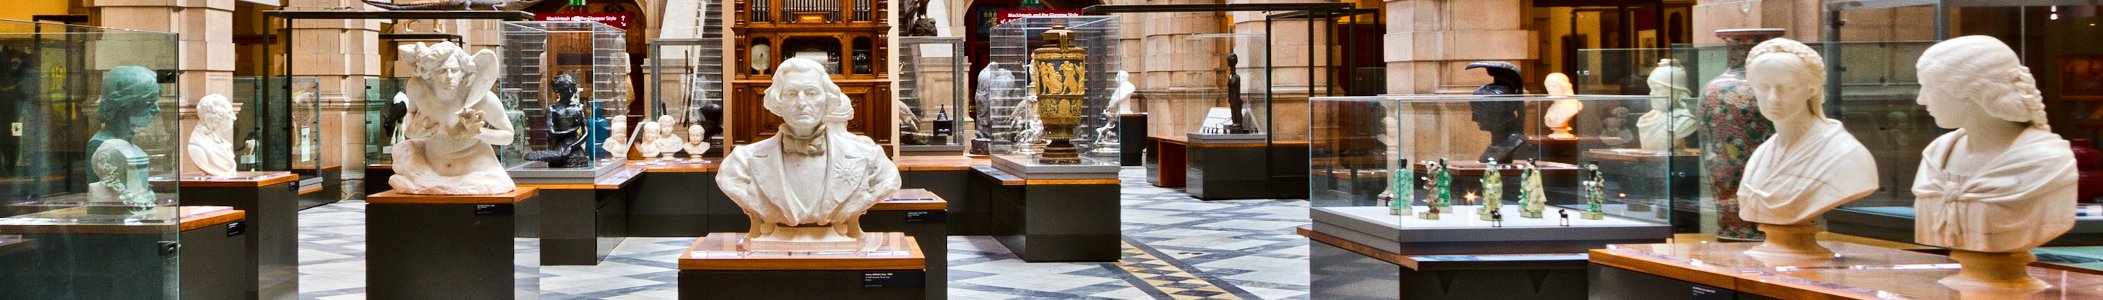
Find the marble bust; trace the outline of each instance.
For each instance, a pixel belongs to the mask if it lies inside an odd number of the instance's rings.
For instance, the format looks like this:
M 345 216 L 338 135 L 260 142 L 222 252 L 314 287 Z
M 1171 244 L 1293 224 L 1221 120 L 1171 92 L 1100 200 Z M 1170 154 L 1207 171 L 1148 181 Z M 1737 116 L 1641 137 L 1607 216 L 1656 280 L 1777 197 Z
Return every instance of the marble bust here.
M 676 118 L 669 115 L 660 115 L 656 123 L 658 134 L 656 138 L 652 142 L 651 148 L 654 147 L 661 160 L 673 160 L 675 155 L 685 148 L 686 144 L 677 134 L 678 123 Z
M 148 157 L 143 150 L 122 139 L 110 139 L 102 142 L 91 154 L 92 171 L 99 179 L 88 184 L 88 209 L 91 213 L 121 215 L 138 215 L 150 212 L 156 204 L 155 195 L 148 183 L 149 163 Z
M 410 194 L 433 195 L 484 195 L 510 192 L 516 187 L 490 146 L 511 144 L 514 136 L 512 124 L 504 119 L 505 112 L 491 88 L 501 74 L 496 52 L 486 49 L 471 54 L 449 41 L 432 45 L 422 43 L 399 46 L 400 57 L 410 63 L 413 76 L 404 81 L 404 91 L 410 99 L 404 126 L 404 140 L 392 146 L 395 175 L 388 180 L 395 191 Z
M 1582 101 L 1574 99 L 1560 99 L 1553 102 L 1543 115 L 1543 123 L 1553 131 L 1548 138 L 1566 140 L 1577 138 L 1571 131 L 1571 122 L 1573 117 L 1584 109 Z M 1574 86 L 1567 75 L 1560 73 L 1551 73 L 1546 76 L 1543 84 L 1550 96 L 1575 96 Z
M 1109 116 L 1112 120 L 1116 120 L 1117 114 L 1128 114 L 1135 113 L 1130 102 L 1130 98 L 1136 91 L 1136 87 L 1130 82 L 1128 72 L 1121 70 L 1116 74 L 1114 79 L 1117 85 L 1110 97 L 1110 102 L 1105 110 L 1105 114 Z
M 664 129 L 662 127 L 661 123 L 650 121 L 645 120 L 639 123 L 640 128 L 639 141 L 631 145 L 644 160 L 655 158 L 659 157 L 659 149 L 656 145 L 658 140 L 662 137 Z
M 1649 100 L 1650 111 L 1638 117 L 1637 122 L 1639 143 L 1642 149 L 1663 152 L 1670 151 L 1680 145 L 1680 140 L 1694 133 L 1696 122 L 1686 101 L 1694 99 L 1685 69 L 1672 59 L 1662 59 L 1646 80 L 1651 96 L 1658 97 Z
M 697 123 L 688 126 L 687 130 L 689 139 L 685 145 L 684 149 L 692 161 L 698 161 L 702 160 L 702 155 L 712 147 L 712 144 L 707 142 L 706 138 L 707 130 L 706 126 Z
M 2042 288 L 2046 284 L 2029 276 L 2024 266 L 2036 259 L 2030 251 L 2071 229 L 2075 216 L 2077 167 L 2068 142 L 2050 130 L 2037 82 L 2012 49 L 1999 40 L 1988 36 L 1966 36 L 1940 42 L 1927 49 L 1916 64 L 1921 91 L 1917 103 L 1926 107 L 1938 127 L 1956 129 L 1932 141 L 1924 151 L 1911 191 L 1916 195 L 1915 237 L 1918 244 L 1950 248 L 1952 258 L 1962 265 L 1960 273 L 1942 280 L 1945 285 L 2025 289 Z
M 618 160 L 626 160 L 629 147 L 629 137 L 628 126 L 626 120 L 626 116 L 620 115 L 615 115 L 610 117 L 609 126 L 609 136 L 602 143 L 602 149 L 609 153 L 609 157 Z
M 751 219 L 750 232 L 746 235 L 748 251 L 800 251 L 861 250 L 863 232 L 857 219 L 879 201 L 896 191 L 900 185 L 899 172 L 880 146 L 867 137 L 847 132 L 847 123 L 853 116 L 852 101 L 827 77 L 825 67 L 809 59 L 789 58 L 776 67 L 771 87 L 764 91 L 763 107 L 785 120 L 775 135 L 755 143 L 732 149 L 723 162 L 716 180 L 721 188 Z
M 1749 54 L 1746 79 L 1757 100 L 1759 110 L 1777 129 L 1775 135 L 1754 149 L 1744 171 L 1736 198 L 1739 204 L 1739 218 L 1756 223 L 1767 236 L 1766 241 L 1747 252 L 1756 256 L 1803 259 L 1830 258 L 1833 252 L 1816 244 L 1815 235 L 1820 229 L 1814 222 L 1818 216 L 1845 203 L 1864 197 L 1877 190 L 1879 185 L 1877 169 L 1869 151 L 1836 120 L 1826 118 L 1823 112 L 1823 88 L 1826 81 L 1824 60 L 1816 50 L 1793 40 L 1778 38 L 1756 45 Z
M 235 175 L 237 163 L 233 154 L 232 133 L 236 116 L 233 106 L 225 95 L 212 94 L 201 98 L 195 106 L 200 123 L 192 130 L 184 155 L 199 170 L 208 175 L 218 177 L 229 177 Z

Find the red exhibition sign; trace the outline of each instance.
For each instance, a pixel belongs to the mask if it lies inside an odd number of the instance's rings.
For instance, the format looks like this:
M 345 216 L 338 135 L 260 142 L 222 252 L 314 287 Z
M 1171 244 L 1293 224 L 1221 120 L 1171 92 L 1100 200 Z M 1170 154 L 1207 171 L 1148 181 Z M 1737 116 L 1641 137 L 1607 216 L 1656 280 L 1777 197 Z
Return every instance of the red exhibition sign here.
M 615 13 L 550 13 L 548 14 L 535 14 L 535 20 L 540 21 L 588 21 L 597 22 L 625 30 L 629 28 L 629 16 L 625 14 Z
M 1082 10 L 998 10 L 995 24 L 1003 23 L 1015 19 L 1027 17 L 1076 17 L 1084 15 Z

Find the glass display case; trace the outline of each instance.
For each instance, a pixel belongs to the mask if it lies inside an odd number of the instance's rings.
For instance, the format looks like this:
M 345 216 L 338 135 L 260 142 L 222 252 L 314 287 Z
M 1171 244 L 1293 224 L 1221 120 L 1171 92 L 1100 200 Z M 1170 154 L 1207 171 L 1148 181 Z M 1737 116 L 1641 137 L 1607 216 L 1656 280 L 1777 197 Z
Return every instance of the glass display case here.
M 965 101 L 968 76 L 967 59 L 964 55 L 964 39 L 960 37 L 914 37 L 898 37 L 899 46 L 898 95 L 896 106 L 898 117 L 900 152 L 905 153 L 921 153 L 951 155 L 963 154 L 966 137 L 970 136 L 971 118 L 965 116 L 970 110 L 969 101 Z
M 320 128 L 321 108 L 319 98 L 319 77 L 293 77 L 289 79 L 290 87 L 289 102 L 286 91 L 287 78 L 277 77 L 267 81 L 260 77 L 235 77 L 234 82 L 234 94 L 229 98 L 239 109 L 235 129 L 235 151 L 240 170 L 286 171 L 319 169 L 323 164 L 321 149 L 322 135 L 327 132 Z
M 983 139 L 989 154 L 1037 156 L 1053 139 L 1069 137 L 1077 152 L 1114 162 L 1115 153 L 1104 154 L 1097 151 L 1098 130 L 1116 118 L 1102 113 L 1116 87 L 1115 78 L 1119 69 L 1119 22 L 1116 16 L 1080 16 L 1076 17 L 1023 17 L 999 24 L 989 31 L 991 42 L 989 59 L 993 65 L 978 76 L 994 79 L 980 84 L 979 109 L 979 124 L 973 139 Z M 1055 29 L 1071 31 L 1070 46 L 1084 54 L 1078 62 L 1083 67 L 1069 75 L 1035 69 L 1041 63 L 1032 57 L 1035 52 L 1047 48 L 1045 33 Z M 1061 82 L 1081 82 L 1078 110 L 1061 104 L 1056 111 L 1043 111 L 1044 106 L 1035 104 L 1045 100 L 1037 76 L 1057 76 Z
M 363 152 L 367 166 L 392 165 L 392 146 L 403 139 L 401 132 L 403 121 L 407 114 L 406 102 L 398 102 L 396 96 L 403 91 L 402 78 L 367 78 L 365 87 L 366 99 L 364 115 L 366 135 Z M 374 181 L 385 181 L 385 178 L 368 178 L 368 184 Z
M 1149 124 L 1167 131 L 1165 136 L 1180 137 L 1190 133 L 1259 135 L 1271 132 L 1269 125 L 1272 120 L 1269 112 L 1271 95 L 1268 83 L 1271 69 L 1266 45 L 1269 41 L 1265 35 L 1250 33 L 1189 34 L 1181 45 L 1206 49 L 1198 52 L 1212 55 L 1177 58 L 1178 62 L 1186 62 L 1204 67 L 1170 72 L 1178 83 L 1160 98 L 1174 108 L 1159 110 L 1149 110 Z
M 496 93 L 506 107 L 507 117 L 519 133 L 513 143 L 499 148 L 499 159 L 512 168 L 514 177 L 530 182 L 536 171 L 585 171 L 578 174 L 559 175 L 551 173 L 541 175 L 592 178 L 602 173 L 595 171 L 615 169 L 626 161 L 612 159 L 598 145 L 609 136 L 609 116 L 625 115 L 627 94 L 621 83 L 626 80 L 626 60 L 621 58 L 626 46 L 624 31 L 598 22 L 578 21 L 514 21 L 501 24 L 504 77 L 498 83 Z
M 201 211 L 180 206 L 176 184 L 183 161 L 181 132 L 192 130 L 181 119 L 183 101 L 178 98 L 177 34 L 0 20 L 0 67 L 0 116 L 10 131 L 0 141 L 0 211 L 0 299 L 101 298 L 176 299 L 181 261 L 176 250 L 185 218 Z
M 699 156 L 718 157 L 722 154 L 725 120 L 724 114 L 725 78 L 723 72 L 723 38 L 698 38 L 694 39 L 653 39 L 649 77 L 652 82 L 663 83 L 650 86 L 648 113 L 636 115 L 643 118 L 629 119 L 627 138 L 638 141 L 644 129 L 640 122 L 653 122 L 670 115 L 675 124 L 680 124 L 673 133 L 686 141 L 694 140 L 688 129 L 693 124 L 700 124 L 706 127 L 703 139 L 713 147 Z M 766 70 L 772 67 L 763 63 L 740 67 L 750 70 Z
M 1556 95 L 1495 96 L 1440 95 L 1430 96 L 1316 97 L 1311 100 L 1311 203 L 1317 231 L 1325 224 L 1400 232 L 1404 243 L 1439 242 L 1448 239 L 1518 243 L 1539 242 L 1552 244 L 1547 236 L 1519 234 L 1445 235 L 1437 232 L 1486 229 L 1571 230 L 1555 235 L 1571 241 L 1623 241 L 1665 238 L 1671 234 L 1665 224 L 1674 217 L 1669 208 L 1674 187 L 1663 180 L 1674 162 L 1663 153 L 1613 146 L 1596 137 L 1617 129 L 1621 116 L 1602 114 L 1563 115 L 1576 127 L 1575 138 L 1549 137 L 1554 131 L 1539 121 L 1574 104 L 1586 111 L 1646 107 L 1660 96 Z M 1497 253 L 1499 249 L 1452 250 Z
M 1701 97 L 1702 71 L 1721 67 L 1704 68 L 1691 48 L 1637 48 L 1633 49 L 1579 49 L 1570 61 L 1569 72 L 1563 76 L 1543 75 L 1539 78 L 1525 78 L 1529 82 L 1536 82 L 1551 94 L 1610 95 L 1648 95 L 1652 101 L 1632 106 L 1618 106 L 1595 109 L 1588 107 L 1576 109 L 1574 116 L 1615 120 L 1616 124 L 1609 125 L 1604 122 L 1565 122 L 1549 125 L 1549 137 L 1571 137 L 1594 142 L 1600 147 L 1640 150 L 1663 154 L 1660 158 L 1670 160 L 1670 170 L 1659 177 L 1643 177 L 1643 180 L 1656 180 L 1670 185 L 1671 208 L 1678 217 L 1671 220 L 1675 232 L 1686 233 L 1702 232 L 1702 212 L 1715 213 L 1715 198 L 1704 198 L 1701 155 L 1703 147 L 1711 146 L 1700 133 L 1708 127 L 1702 120 Z M 1732 151 L 1725 148 L 1711 151 Z

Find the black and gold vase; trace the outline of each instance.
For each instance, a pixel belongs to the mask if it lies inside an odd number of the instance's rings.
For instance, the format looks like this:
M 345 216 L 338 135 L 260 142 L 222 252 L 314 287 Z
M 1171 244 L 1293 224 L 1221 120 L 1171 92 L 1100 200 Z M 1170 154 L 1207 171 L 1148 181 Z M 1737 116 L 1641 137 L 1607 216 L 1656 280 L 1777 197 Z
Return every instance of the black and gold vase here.
M 1037 158 L 1038 162 L 1044 164 L 1079 164 L 1078 150 L 1073 141 L 1083 108 L 1082 100 L 1085 93 L 1085 51 L 1072 45 L 1074 33 L 1061 26 L 1055 26 L 1043 34 L 1046 45 L 1034 50 L 1032 56 L 1034 63 L 1033 78 L 1036 96 L 1035 108 L 1044 128 L 1043 137 L 1051 141 Z

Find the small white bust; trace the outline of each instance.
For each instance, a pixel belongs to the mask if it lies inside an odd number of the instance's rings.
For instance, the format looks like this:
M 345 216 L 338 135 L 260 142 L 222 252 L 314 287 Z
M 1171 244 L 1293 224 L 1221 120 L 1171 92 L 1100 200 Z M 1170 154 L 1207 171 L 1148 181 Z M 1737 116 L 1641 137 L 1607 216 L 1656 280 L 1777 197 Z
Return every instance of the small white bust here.
M 677 119 L 669 115 L 662 115 L 657 119 L 658 136 L 652 143 L 661 160 L 673 160 L 675 155 L 685 148 L 685 143 L 677 134 Z
M 609 127 L 609 136 L 602 143 L 602 148 L 609 153 L 610 157 L 617 160 L 623 160 L 627 159 L 627 154 L 630 147 L 628 143 L 629 141 L 628 125 L 626 123 L 626 116 L 620 115 L 610 116 Z
M 706 127 L 698 123 L 689 125 L 687 129 L 688 134 L 687 141 L 684 149 L 692 161 L 698 161 L 702 160 L 702 155 L 711 148 L 712 144 L 707 142 L 705 138 L 707 133 Z
M 1115 114 L 1129 114 L 1134 113 L 1133 104 L 1129 101 L 1130 96 L 1136 92 L 1136 87 L 1130 82 L 1128 72 L 1121 70 L 1116 74 L 1115 81 L 1117 86 L 1110 97 L 1110 104 L 1106 110 L 1106 114 L 1110 114 L 1112 120 L 1116 119 Z
M 826 68 L 815 61 L 791 57 L 777 67 L 773 83 L 764 93 L 763 107 L 784 120 L 776 135 L 754 143 L 735 148 L 725 157 L 716 180 L 724 193 L 742 208 L 751 220 L 746 249 L 758 251 L 824 251 L 865 250 L 858 218 L 880 200 L 895 192 L 900 186 L 899 173 L 882 148 L 867 137 L 848 133 L 847 123 L 854 115 L 853 103 L 826 74 Z
M 2014 51 L 1998 39 L 1985 36 L 1967 36 L 1940 42 L 1925 50 L 1917 64 L 1918 80 L 1922 87 L 1917 103 L 1923 105 L 1939 127 L 1957 129 L 1936 139 L 1925 148 L 1911 191 L 1916 195 L 1916 243 L 1953 249 L 1951 256 L 1963 266 L 1959 274 L 1942 280 L 1947 285 L 2029 289 L 2045 287 L 2044 283 L 2027 275 L 2024 266 L 2036 258 L 2029 252 L 2071 229 L 2075 217 L 2077 170 L 2068 142 L 2051 132 L 2036 81 Z
M 1555 100 L 1543 115 L 1544 124 L 1552 130 L 1549 138 L 1566 140 L 1577 138 L 1571 131 L 1570 123 L 1573 117 L 1584 109 L 1582 101 L 1574 99 Z M 1576 94 L 1573 85 L 1567 75 L 1560 73 L 1551 73 L 1545 77 L 1544 85 L 1549 95 L 1558 96 L 1572 96 Z
M 640 154 L 642 159 L 646 160 L 659 156 L 659 147 L 657 147 L 657 140 L 662 138 L 664 129 L 660 123 L 646 121 L 640 123 L 641 128 L 640 139 L 634 146 L 635 150 Z
M 143 150 L 122 139 L 106 139 L 91 154 L 91 169 L 97 177 L 96 181 L 88 184 L 90 212 L 119 212 L 134 216 L 150 212 L 157 203 L 155 196 L 148 182 L 148 157 Z
M 1758 100 L 1759 109 L 1776 128 L 1776 134 L 1753 151 L 1746 165 L 1737 196 L 1740 206 L 1739 217 L 1757 224 L 1768 236 L 1766 242 L 1752 250 L 1752 254 L 1796 258 L 1831 257 L 1831 251 L 1816 244 L 1814 236 L 1819 230 L 1814 223 L 1816 217 L 1843 204 L 1866 196 L 1878 189 L 1878 173 L 1873 157 L 1838 121 L 1825 118 L 1822 110 L 1825 75 L 1823 58 L 1808 46 L 1789 39 L 1777 38 L 1757 45 L 1748 56 L 1747 81 Z
M 1662 59 L 1659 64 L 1650 74 L 1647 80 L 1651 96 L 1661 97 L 1650 99 L 1649 104 L 1652 110 L 1638 118 L 1639 141 L 1643 149 L 1654 151 L 1670 151 L 1680 143 L 1680 139 L 1695 133 L 1695 121 L 1686 101 L 1693 98 L 1686 72 L 1674 59 Z
M 234 109 L 227 97 L 217 94 L 211 94 L 200 99 L 195 106 L 201 123 L 194 127 L 184 154 L 196 168 L 208 175 L 218 177 L 235 176 L 237 163 L 232 148 L 232 129 L 236 117 Z

